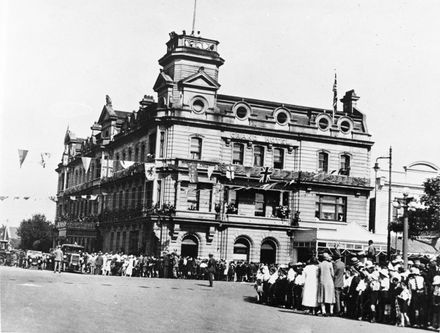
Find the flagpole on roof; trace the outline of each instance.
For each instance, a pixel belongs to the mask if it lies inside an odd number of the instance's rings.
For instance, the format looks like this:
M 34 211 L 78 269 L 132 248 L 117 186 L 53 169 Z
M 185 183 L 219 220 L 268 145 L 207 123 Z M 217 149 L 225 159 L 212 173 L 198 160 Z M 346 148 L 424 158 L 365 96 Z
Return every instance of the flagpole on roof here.
M 335 116 L 335 115 L 337 111 L 337 78 L 336 69 L 335 72 L 334 80 L 333 91 L 333 110 L 332 114 L 334 120 Z

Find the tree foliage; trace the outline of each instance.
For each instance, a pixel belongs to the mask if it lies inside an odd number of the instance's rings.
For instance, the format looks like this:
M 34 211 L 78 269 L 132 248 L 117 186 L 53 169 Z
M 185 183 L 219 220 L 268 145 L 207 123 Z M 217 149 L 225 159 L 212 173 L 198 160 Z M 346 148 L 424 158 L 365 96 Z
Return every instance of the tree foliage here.
M 427 179 L 424 184 L 424 194 L 421 198 L 421 202 L 427 207 L 428 214 L 430 215 L 431 221 L 431 230 L 433 231 L 440 232 L 440 176 L 435 177 Z
M 21 243 L 20 247 L 23 249 L 30 249 L 48 252 L 52 245 L 52 240 L 53 224 L 47 220 L 45 216 L 41 214 L 37 214 L 32 216 L 30 219 L 24 220 L 20 223 L 20 227 L 18 228 L 17 233 L 21 238 Z

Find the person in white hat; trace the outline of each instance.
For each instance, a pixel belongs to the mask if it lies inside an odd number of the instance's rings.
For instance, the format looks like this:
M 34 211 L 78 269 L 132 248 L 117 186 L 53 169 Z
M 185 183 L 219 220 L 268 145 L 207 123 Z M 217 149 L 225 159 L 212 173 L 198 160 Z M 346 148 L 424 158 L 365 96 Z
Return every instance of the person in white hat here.
M 432 291 L 432 310 L 431 329 L 436 329 L 436 330 L 440 328 L 440 275 L 436 275 L 435 277 L 434 275 L 432 286 L 433 286 Z
M 418 328 L 423 324 L 422 319 L 424 316 L 424 306 L 422 306 L 426 300 L 427 291 L 427 287 L 425 283 L 424 277 L 420 275 L 419 269 L 415 267 L 411 267 L 408 279 L 408 286 L 411 291 L 412 297 L 408 312 L 410 320 L 413 325 L 413 327 Z

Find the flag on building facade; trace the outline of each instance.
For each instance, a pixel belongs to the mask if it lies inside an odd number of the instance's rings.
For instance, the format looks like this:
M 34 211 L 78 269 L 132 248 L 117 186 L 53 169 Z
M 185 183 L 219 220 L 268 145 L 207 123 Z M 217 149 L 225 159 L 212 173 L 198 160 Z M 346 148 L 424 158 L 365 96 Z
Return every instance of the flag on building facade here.
M 270 181 L 270 177 L 272 174 L 272 172 L 269 167 L 263 167 L 260 173 L 260 177 L 261 176 L 259 181 L 263 183 L 266 183 Z
M 226 177 L 231 180 L 235 178 L 235 166 L 231 165 L 228 165 L 226 168 Z
M 252 173 L 253 169 L 252 167 L 245 167 L 245 174 L 247 178 L 250 178 Z
M 124 169 L 126 169 L 132 166 L 135 162 L 131 161 L 127 161 L 121 160 L 119 161 L 121 165 Z
M 197 183 L 198 181 L 198 176 L 197 163 L 189 163 L 188 166 L 188 174 L 190 183 Z
M 82 163 L 86 174 L 88 172 L 91 160 L 91 158 L 89 157 L 81 157 Z
M 82 200 L 83 199 L 87 199 L 87 195 L 81 195 Z
M 70 200 L 75 201 L 77 200 L 76 196 L 70 196 Z
M 101 178 L 108 177 L 112 177 L 113 175 L 113 160 L 107 159 L 105 159 L 104 156 L 101 160 Z
M 207 174 L 209 179 L 210 179 L 212 175 L 214 170 L 214 166 L 208 166 L 207 169 Z
M 8 197 L 9 196 L 0 196 L 0 201 L 6 200 Z
M 24 161 L 25 160 L 28 153 L 28 150 L 20 149 L 18 149 L 19 159 L 20 167 L 20 169 Z
M 98 195 L 89 195 L 89 200 L 93 201 L 97 199 L 98 197 Z
M 145 173 L 146 179 L 152 181 L 150 180 L 154 180 L 156 176 L 155 163 L 144 163 Z

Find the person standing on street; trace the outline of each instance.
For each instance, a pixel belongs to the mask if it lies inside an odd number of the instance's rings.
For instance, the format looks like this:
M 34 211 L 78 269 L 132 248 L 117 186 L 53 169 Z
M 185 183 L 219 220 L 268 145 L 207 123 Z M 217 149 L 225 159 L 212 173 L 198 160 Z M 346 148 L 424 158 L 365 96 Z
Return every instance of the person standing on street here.
M 210 287 L 213 287 L 214 276 L 216 271 L 216 261 L 213 257 L 213 254 L 209 254 L 209 258 L 207 266 Z
M 56 249 L 53 253 L 55 258 L 54 259 L 54 272 L 55 274 L 57 270 L 59 274 L 60 272 L 61 274 L 61 267 L 63 259 L 63 251 L 62 251 L 60 246 L 58 245 Z

